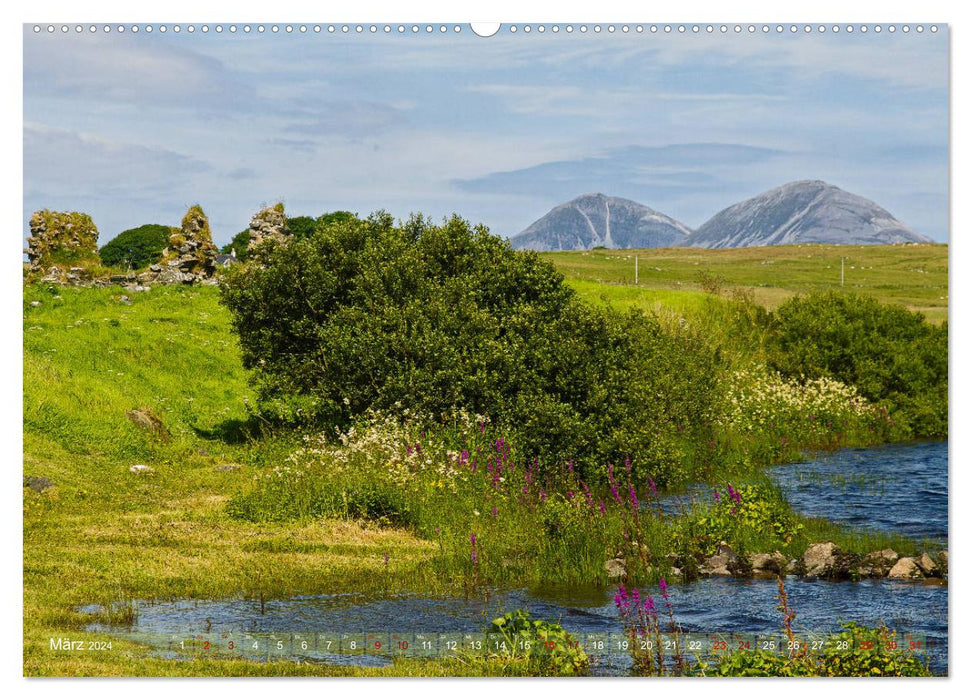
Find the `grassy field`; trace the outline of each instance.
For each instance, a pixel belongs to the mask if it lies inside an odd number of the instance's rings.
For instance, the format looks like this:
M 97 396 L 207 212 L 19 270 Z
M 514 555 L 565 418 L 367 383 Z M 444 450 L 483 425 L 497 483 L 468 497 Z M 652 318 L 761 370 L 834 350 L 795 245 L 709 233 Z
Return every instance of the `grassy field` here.
M 555 264 L 584 298 L 595 301 L 606 295 L 610 302 L 620 307 L 667 308 L 681 312 L 697 308 L 705 296 L 703 276 L 725 291 L 735 288 L 750 292 L 757 303 L 772 309 L 791 295 L 840 288 L 841 258 L 845 260 L 845 290 L 872 295 L 885 303 L 896 303 L 923 314 L 936 324 L 946 320 L 948 304 L 948 247 L 943 245 L 869 246 L 798 245 L 714 250 L 683 248 L 635 250 L 600 250 L 543 254 Z M 636 256 L 638 271 L 638 285 L 634 284 Z
M 249 522 L 227 516 L 226 505 L 234 496 L 251 491 L 255 478 L 283 465 L 300 443 L 294 435 L 261 433 L 246 407 L 253 397 L 228 318 L 214 287 L 156 287 L 145 293 L 126 293 L 121 288 L 85 289 L 32 285 L 24 288 L 24 476 L 48 478 L 54 485 L 42 493 L 24 488 L 24 675 L 434 675 L 518 673 L 516 666 L 488 663 L 473 667 L 437 662 L 405 663 L 386 670 L 282 662 L 264 664 L 228 658 L 182 663 L 155 658 L 137 644 L 119 641 L 115 652 L 66 654 L 49 649 L 50 637 L 103 638 L 83 630 L 100 615 L 76 612 L 76 605 L 171 598 L 284 597 L 300 593 L 424 591 L 456 592 L 461 581 L 433 575 L 437 545 L 406 529 L 376 525 L 366 520 L 309 519 L 292 522 Z M 689 311 L 706 298 L 694 275 L 705 268 L 734 284 L 752 284 L 762 250 L 734 265 L 722 261 L 739 252 L 652 251 L 651 265 L 668 271 L 645 287 L 646 259 L 641 257 L 642 288 L 624 283 L 624 270 L 633 263 L 617 251 L 552 255 L 583 295 L 624 305 L 661 305 L 676 311 Z M 866 251 L 869 280 L 880 258 L 891 272 L 882 283 L 872 282 L 887 300 L 911 300 L 946 317 L 946 246 L 924 246 Z M 815 282 L 796 249 L 774 251 L 772 293 L 782 295 L 809 289 Z M 863 551 L 890 545 L 904 552 L 909 543 L 891 537 L 859 540 L 824 522 L 807 521 L 804 537 L 837 539 L 842 545 Z M 125 414 L 140 407 L 160 418 L 164 433 L 136 426 Z M 131 473 L 135 464 L 149 465 L 152 473 Z M 943 285 L 936 304 L 928 290 Z M 788 265 L 793 274 L 779 274 Z

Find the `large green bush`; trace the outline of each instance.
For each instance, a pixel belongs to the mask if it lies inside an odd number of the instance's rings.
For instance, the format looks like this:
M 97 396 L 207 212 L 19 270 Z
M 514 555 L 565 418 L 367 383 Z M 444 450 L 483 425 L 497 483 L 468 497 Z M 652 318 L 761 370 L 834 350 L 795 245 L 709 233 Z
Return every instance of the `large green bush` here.
M 167 226 L 155 224 L 148 224 L 124 231 L 103 246 L 100 251 L 101 258 L 104 264 L 113 267 L 139 269 L 157 262 L 161 259 L 163 250 L 168 246 L 173 229 Z
M 377 213 L 365 220 L 352 217 L 319 223 L 313 235 L 284 246 L 272 245 L 263 264 L 239 266 L 225 276 L 222 292 L 241 342 L 245 366 L 254 370 L 265 413 L 344 426 L 368 409 L 438 415 L 455 407 L 481 414 L 509 430 L 525 453 L 539 456 L 543 468 L 572 459 L 586 471 L 631 455 L 635 468 L 663 483 L 685 479 L 684 469 L 708 427 L 715 383 L 714 361 L 699 338 L 665 332 L 655 320 L 635 313 L 624 316 L 581 303 L 553 266 L 534 253 L 513 251 L 504 241 L 456 216 L 439 226 L 417 216 L 397 227 L 389 215 Z
M 897 306 L 883 304 L 868 296 L 831 292 L 791 298 L 780 306 L 774 314 L 776 329 L 769 361 L 786 376 L 816 378 L 829 376 L 856 387 L 863 396 L 886 409 L 891 415 L 902 437 L 943 437 L 947 436 L 948 380 L 947 324 L 936 326 L 926 321 L 923 315 Z

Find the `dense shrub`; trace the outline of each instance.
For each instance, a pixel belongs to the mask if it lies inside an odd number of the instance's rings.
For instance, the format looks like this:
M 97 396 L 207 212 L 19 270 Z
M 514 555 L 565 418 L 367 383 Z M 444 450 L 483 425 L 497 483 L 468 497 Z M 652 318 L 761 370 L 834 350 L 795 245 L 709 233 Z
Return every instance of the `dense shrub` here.
M 173 229 L 167 226 L 156 224 L 148 224 L 124 231 L 102 247 L 100 251 L 102 261 L 106 265 L 114 267 L 137 269 L 144 268 L 161 260 L 163 250 L 168 246 Z
M 655 320 L 634 312 L 625 316 L 581 303 L 556 270 L 534 253 L 513 251 L 504 241 L 456 216 L 438 227 L 418 216 L 397 227 L 387 214 L 376 214 L 364 221 L 353 217 L 319 224 L 311 237 L 268 249 L 265 264 L 240 266 L 227 274 L 222 291 L 240 339 L 245 366 L 253 369 L 265 410 L 280 416 L 344 425 L 369 409 L 438 415 L 455 407 L 485 416 L 514 434 L 525 453 L 539 455 L 544 466 L 574 460 L 582 471 L 631 456 L 636 469 L 652 474 L 659 484 L 683 479 L 685 467 L 708 425 L 715 383 L 714 361 L 701 339 L 663 331 Z
M 897 423 L 900 434 L 905 437 L 943 437 L 947 435 L 948 356 L 946 323 L 940 327 L 929 324 L 922 315 L 897 306 L 883 304 L 870 297 L 830 292 L 792 298 L 781 305 L 774 314 L 776 329 L 770 360 L 773 366 L 789 377 L 819 378 L 828 376 L 855 387 L 864 397 L 888 410 Z

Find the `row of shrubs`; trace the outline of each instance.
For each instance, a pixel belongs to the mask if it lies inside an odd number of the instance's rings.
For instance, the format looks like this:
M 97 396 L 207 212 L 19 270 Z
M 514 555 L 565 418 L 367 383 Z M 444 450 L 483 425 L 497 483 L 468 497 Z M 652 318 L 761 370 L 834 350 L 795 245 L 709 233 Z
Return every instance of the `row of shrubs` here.
M 666 324 L 640 312 L 621 313 L 582 302 L 551 264 L 533 252 L 513 251 L 504 241 L 456 216 L 438 225 L 419 215 L 397 225 L 387 213 L 377 213 L 364 220 L 349 215 L 316 222 L 314 230 L 283 245 L 268 243 L 260 265 L 240 266 L 225 276 L 221 294 L 240 339 L 245 366 L 253 370 L 264 416 L 287 422 L 345 429 L 368 410 L 396 416 L 404 409 L 433 418 L 459 409 L 487 417 L 546 469 L 570 462 L 585 479 L 595 480 L 605 464 L 632 461 L 636 477 L 652 477 L 660 487 L 685 482 L 734 458 L 767 463 L 801 449 L 947 435 L 947 326 L 932 326 L 921 315 L 865 297 L 835 292 L 792 298 L 771 313 L 738 300 L 739 343 L 758 338 L 761 367 L 738 357 L 694 323 Z

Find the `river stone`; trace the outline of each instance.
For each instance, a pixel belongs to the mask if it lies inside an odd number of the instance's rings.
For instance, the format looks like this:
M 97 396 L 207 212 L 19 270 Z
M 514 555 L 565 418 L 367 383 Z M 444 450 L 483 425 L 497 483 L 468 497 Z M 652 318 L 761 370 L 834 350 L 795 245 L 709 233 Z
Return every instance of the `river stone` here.
M 738 562 L 738 556 L 725 542 L 721 542 L 718 547 L 715 554 L 707 559 L 699 568 L 699 573 L 708 576 L 732 576 Z
M 948 566 L 948 551 L 943 549 L 938 555 L 938 560 L 942 569 L 947 570 Z
M 923 575 L 915 560 L 909 557 L 903 557 L 892 567 L 888 575 L 889 579 L 904 580 L 917 580 L 923 578 Z
M 875 577 L 880 578 L 886 577 L 888 573 L 899 558 L 898 553 L 889 548 L 871 552 L 865 556 L 860 565 L 853 571 L 857 578 Z
M 626 577 L 627 573 L 624 559 L 619 558 L 614 558 L 605 562 L 605 568 L 610 578 L 619 578 Z
M 29 488 L 39 493 L 43 493 L 53 487 L 53 482 L 46 477 L 28 476 L 23 477 L 23 488 Z
M 141 464 L 137 464 L 130 467 L 129 471 L 134 474 L 149 474 L 154 473 L 154 469 L 149 466 Z
M 803 557 L 803 565 L 806 576 L 813 576 L 824 577 L 828 576 L 835 571 L 839 550 L 835 544 L 836 543 L 830 542 L 812 544 L 807 549 Z
M 749 556 L 749 562 L 751 566 L 753 575 L 779 574 L 784 572 L 787 562 L 786 557 L 776 550 L 773 554 L 761 553 L 753 554 Z
M 926 576 L 934 576 L 938 571 L 938 566 L 928 554 L 924 552 L 915 560 L 917 565 Z

